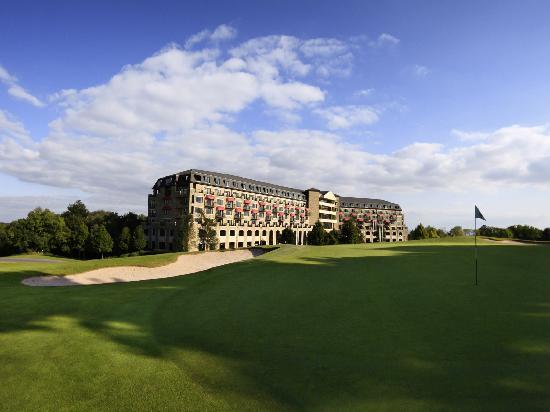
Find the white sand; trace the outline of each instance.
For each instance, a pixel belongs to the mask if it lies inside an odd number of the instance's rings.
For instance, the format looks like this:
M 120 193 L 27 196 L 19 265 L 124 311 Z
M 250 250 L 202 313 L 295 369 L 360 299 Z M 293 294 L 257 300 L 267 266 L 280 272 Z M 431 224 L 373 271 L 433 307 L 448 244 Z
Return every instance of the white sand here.
M 163 278 L 185 275 L 202 271 L 215 267 L 250 259 L 256 256 L 263 254 L 262 250 L 257 249 L 253 250 L 241 250 L 218 252 L 218 251 L 189 254 L 185 254 L 179 257 L 176 262 L 164 266 L 153 268 L 130 266 L 111 267 L 94 270 L 73 275 L 61 276 L 44 276 L 32 277 L 24 279 L 22 283 L 29 286 L 68 286 L 102 284 L 121 282 L 129 282 Z
M 486 239 L 482 239 L 493 243 L 502 244 L 514 245 L 529 246 L 533 244 L 531 244 L 522 242 L 511 240 L 502 240 Z

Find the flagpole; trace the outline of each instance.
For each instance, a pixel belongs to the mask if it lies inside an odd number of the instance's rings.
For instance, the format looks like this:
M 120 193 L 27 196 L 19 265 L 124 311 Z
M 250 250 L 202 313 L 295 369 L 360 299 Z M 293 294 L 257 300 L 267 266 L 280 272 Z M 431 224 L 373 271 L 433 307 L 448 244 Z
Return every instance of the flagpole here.
M 475 243 L 475 284 L 477 287 L 478 283 L 478 260 L 477 241 L 477 219 L 474 212 L 474 231 L 475 237 L 474 235 Z

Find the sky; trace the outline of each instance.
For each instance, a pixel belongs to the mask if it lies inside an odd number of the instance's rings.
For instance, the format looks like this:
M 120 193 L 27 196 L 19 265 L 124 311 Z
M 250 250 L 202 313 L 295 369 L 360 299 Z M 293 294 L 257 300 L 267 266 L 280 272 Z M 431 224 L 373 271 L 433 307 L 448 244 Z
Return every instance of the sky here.
M 188 2 L 170 1 L 1 1 L 0 26 L 0 222 L 21 218 L 37 205 L 59 211 L 80 198 L 91 208 L 146 213 L 147 195 L 157 178 L 191 168 L 212 170 L 305 189 L 313 186 L 345 196 L 380 198 L 401 204 L 410 229 L 420 222 L 446 228 L 458 225 L 472 228 L 474 203 L 478 205 L 490 225 L 531 224 L 542 228 L 550 226 L 550 66 L 550 3 L 545 1 L 277 1 Z

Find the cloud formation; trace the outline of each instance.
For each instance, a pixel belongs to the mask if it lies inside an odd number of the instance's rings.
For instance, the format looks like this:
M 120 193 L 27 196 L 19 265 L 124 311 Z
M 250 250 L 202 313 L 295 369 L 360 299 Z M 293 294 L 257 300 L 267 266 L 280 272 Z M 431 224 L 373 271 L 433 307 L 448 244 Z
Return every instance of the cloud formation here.
M 199 44 L 203 42 L 211 42 L 215 43 L 223 41 L 231 40 L 237 36 L 237 30 L 233 27 L 229 25 L 223 24 L 219 26 L 212 32 L 209 30 L 203 30 L 189 37 L 185 43 L 185 48 L 190 49 Z
M 400 43 L 400 39 L 390 34 L 386 33 L 382 33 L 376 39 L 369 42 L 369 46 L 375 48 L 390 47 L 398 45 Z
M 373 108 L 369 106 L 362 106 L 351 105 L 347 106 L 334 106 L 315 110 L 315 113 L 323 118 L 327 121 L 327 127 L 332 130 L 341 129 L 347 129 L 359 125 L 369 125 L 378 121 L 379 117 L 377 111 Z
M 18 84 L 18 79 L 14 76 L 9 73 L 4 67 L 0 65 L 0 82 L 4 83 L 7 87 L 8 94 L 9 94 L 17 99 L 27 102 L 36 107 L 41 107 L 45 106 L 45 104 Z
M 416 64 L 416 65 L 413 66 L 411 70 L 413 74 L 414 75 L 418 77 L 426 77 L 430 72 L 430 70 L 425 66 Z
M 228 50 L 211 47 L 192 51 L 173 44 L 137 64 L 127 66 L 105 83 L 84 89 L 59 91 L 52 99 L 62 114 L 51 122 L 48 136 L 33 141 L 22 124 L 5 112 L 0 111 L 0 171 L 25 181 L 63 188 L 74 188 L 90 194 L 105 204 L 135 205 L 135 209 L 145 209 L 147 192 L 158 177 L 192 167 L 221 171 L 295 187 L 304 185 L 333 190 L 342 195 L 359 195 L 370 196 L 399 191 L 403 193 L 437 189 L 451 191 L 490 187 L 533 187 L 550 188 L 550 126 L 512 126 L 481 134 L 452 131 L 461 140 L 460 144 L 446 146 L 429 142 L 417 142 L 384 154 L 345 139 L 342 134 L 348 129 L 366 126 L 382 120 L 380 112 L 370 106 L 326 104 L 327 93 L 314 82 L 319 68 L 330 64 L 333 56 L 352 52 L 352 48 L 336 39 L 304 40 L 289 36 L 270 36 L 249 40 Z M 265 128 L 242 131 L 239 120 L 252 109 L 279 112 L 295 121 L 299 113 L 305 112 L 323 118 L 327 123 L 327 131 L 296 127 L 271 130 Z M 10 74 L 0 70 L 2 81 L 12 81 Z

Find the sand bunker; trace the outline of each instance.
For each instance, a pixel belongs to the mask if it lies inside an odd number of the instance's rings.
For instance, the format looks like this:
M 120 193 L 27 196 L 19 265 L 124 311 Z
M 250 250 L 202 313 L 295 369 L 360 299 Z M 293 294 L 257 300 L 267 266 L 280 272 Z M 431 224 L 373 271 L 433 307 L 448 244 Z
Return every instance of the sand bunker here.
M 127 266 L 103 268 L 77 274 L 64 276 L 44 276 L 32 277 L 24 279 L 22 283 L 29 286 L 71 286 L 101 284 L 121 282 L 129 282 L 163 278 L 178 276 L 199 272 L 211 268 L 241 261 L 253 258 L 264 253 L 262 249 L 255 249 L 251 250 L 241 250 L 218 252 L 217 251 L 182 255 L 173 263 L 161 267 L 151 268 L 132 266 Z
M 502 240 L 486 239 L 482 239 L 493 243 L 501 244 L 516 245 L 527 246 L 532 244 L 511 240 Z

